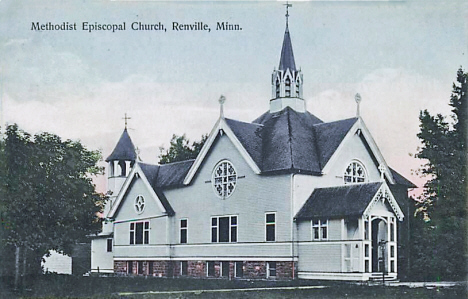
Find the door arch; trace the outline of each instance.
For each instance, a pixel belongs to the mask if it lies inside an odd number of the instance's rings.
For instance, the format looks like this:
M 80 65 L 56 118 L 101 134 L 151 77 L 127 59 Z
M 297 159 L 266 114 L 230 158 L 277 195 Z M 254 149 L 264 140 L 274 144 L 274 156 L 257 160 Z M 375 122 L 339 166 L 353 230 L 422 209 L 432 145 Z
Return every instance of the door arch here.
M 384 218 L 376 218 L 371 221 L 372 229 L 371 227 L 372 234 L 371 238 L 372 242 L 372 272 L 382 272 L 382 264 L 379 260 L 381 261 L 385 255 L 385 269 L 388 269 L 388 259 L 386 255 L 387 253 L 388 229 L 387 220 Z M 379 247 L 379 243 L 383 241 L 384 249 L 382 253 L 382 247 Z

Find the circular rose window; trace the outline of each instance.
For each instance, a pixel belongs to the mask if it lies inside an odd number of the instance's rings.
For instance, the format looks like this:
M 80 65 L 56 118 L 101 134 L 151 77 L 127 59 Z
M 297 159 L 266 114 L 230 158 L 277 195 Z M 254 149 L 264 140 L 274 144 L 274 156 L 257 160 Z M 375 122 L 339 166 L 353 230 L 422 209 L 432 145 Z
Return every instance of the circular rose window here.
M 145 201 L 143 197 L 144 196 L 139 195 L 135 200 L 134 207 L 137 214 L 139 214 L 143 213 L 145 206 Z
M 228 161 L 224 160 L 224 161 L 219 162 L 213 170 L 212 179 L 213 188 L 217 196 L 221 198 L 228 198 L 233 192 L 236 186 L 237 180 L 237 174 L 235 169 L 232 163 Z

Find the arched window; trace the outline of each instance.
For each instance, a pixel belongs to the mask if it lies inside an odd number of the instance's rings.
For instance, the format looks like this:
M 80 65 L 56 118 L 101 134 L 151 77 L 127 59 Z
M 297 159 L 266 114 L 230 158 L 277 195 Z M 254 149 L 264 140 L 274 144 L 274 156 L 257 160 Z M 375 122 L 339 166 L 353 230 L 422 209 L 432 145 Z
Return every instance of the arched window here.
M 280 81 L 277 77 L 276 82 L 276 96 L 277 98 L 280 97 Z
M 289 77 L 287 77 L 285 81 L 285 97 L 290 97 L 291 95 L 291 81 Z
M 345 184 L 352 183 L 359 183 L 364 182 L 367 178 L 366 172 L 364 167 L 360 162 L 356 161 L 352 161 L 347 167 L 344 174 L 344 182 Z

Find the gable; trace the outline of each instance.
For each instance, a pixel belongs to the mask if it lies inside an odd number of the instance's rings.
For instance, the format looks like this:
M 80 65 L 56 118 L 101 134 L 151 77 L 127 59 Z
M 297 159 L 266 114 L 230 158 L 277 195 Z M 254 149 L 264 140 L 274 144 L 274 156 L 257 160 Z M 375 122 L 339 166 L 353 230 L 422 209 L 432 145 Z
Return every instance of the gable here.
M 375 212 L 390 211 L 385 206 L 385 200 L 391 208 L 392 212 L 401 220 L 403 219 L 403 214 L 385 182 L 374 182 L 376 183 L 355 184 L 325 188 L 318 188 L 313 191 L 309 198 L 296 215 L 295 218 L 299 220 L 304 220 L 316 218 L 342 218 L 367 216 Z
M 161 205 L 156 201 L 160 201 L 156 198 L 154 198 L 154 194 L 145 185 L 141 178 L 135 177 L 132 184 L 129 187 L 125 195 L 120 204 L 120 206 L 115 215 L 114 218 L 117 221 L 125 220 L 130 219 L 142 219 L 164 214 L 164 210 Z M 137 213 L 135 209 L 135 202 L 137 197 L 144 198 L 144 208 L 142 213 Z
M 239 140 L 227 123 L 224 117 L 220 117 L 210 133 L 207 140 L 201 150 L 199 154 L 193 163 L 187 174 L 184 179 L 184 185 L 190 184 L 201 165 L 204 161 L 209 153 L 218 136 L 222 136 L 226 135 L 233 144 L 235 148 L 245 161 L 255 173 L 260 174 L 260 168 L 246 149 Z
M 119 218 L 128 215 L 135 215 L 135 210 L 134 206 L 136 197 L 140 195 L 144 197 L 146 205 L 147 202 L 150 208 L 146 211 L 146 206 L 142 216 L 145 212 L 154 215 L 166 214 L 171 215 L 175 213 L 161 190 L 152 186 L 139 164 L 138 162 L 130 173 L 118 195 L 114 205 L 111 209 L 108 215 L 109 218 L 115 218 L 118 214 Z M 151 168 L 144 164 L 145 171 L 149 174 L 149 178 L 152 179 L 157 176 L 157 165 Z M 124 210 L 123 214 L 119 214 L 119 212 Z
M 385 177 L 391 184 L 395 183 L 391 172 L 384 158 L 363 121 L 362 118 L 358 118 L 357 120 L 349 130 L 335 151 L 331 156 L 323 169 L 323 173 L 326 174 L 331 173 L 333 169 L 340 169 L 340 167 L 345 167 L 348 165 L 343 165 L 343 156 L 350 155 L 365 155 L 362 148 L 362 145 L 367 153 L 365 157 L 370 157 L 373 163 L 366 163 L 369 170 L 376 170 L 381 164 L 386 168 Z M 358 146 L 362 149 L 358 150 L 352 148 Z M 355 141 L 360 138 L 360 143 Z

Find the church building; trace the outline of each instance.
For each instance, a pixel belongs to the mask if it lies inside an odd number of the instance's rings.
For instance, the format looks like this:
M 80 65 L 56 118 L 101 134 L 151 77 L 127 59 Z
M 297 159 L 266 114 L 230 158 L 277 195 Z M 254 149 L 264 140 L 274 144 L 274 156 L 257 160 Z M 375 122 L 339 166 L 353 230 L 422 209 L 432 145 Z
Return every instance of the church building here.
M 325 122 L 307 110 L 303 94 L 303 73 L 296 66 L 287 20 L 278 69 L 272 71 L 270 109 L 250 123 L 224 117 L 222 110 L 223 96 L 220 100 L 221 113 L 196 159 L 160 165 L 147 164 L 139 160 L 133 143 L 126 128 L 112 153 L 106 160 L 108 164 L 108 187 L 112 194 L 104 212 L 103 231 L 92 239 L 92 271 L 125 275 L 146 275 L 162 277 L 183 277 L 245 279 L 320 279 L 365 281 L 382 277 L 383 271 L 387 279 L 397 279 L 400 271 L 404 271 L 408 261 L 406 245 L 408 236 L 407 224 L 411 206 L 408 197 L 408 189 L 417 187 L 389 167 L 361 117 Z

